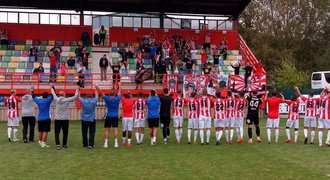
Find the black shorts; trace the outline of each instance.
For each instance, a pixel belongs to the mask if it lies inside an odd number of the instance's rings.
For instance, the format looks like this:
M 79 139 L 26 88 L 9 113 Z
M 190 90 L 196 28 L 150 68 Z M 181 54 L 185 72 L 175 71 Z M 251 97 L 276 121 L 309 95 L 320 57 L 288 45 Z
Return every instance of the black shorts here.
M 161 114 L 160 118 L 160 122 L 165 126 L 169 126 L 171 118 L 170 116 L 162 116 Z
M 109 117 L 107 115 L 104 123 L 104 128 L 112 128 L 110 127 L 117 128 L 118 126 L 118 117 Z
M 49 118 L 48 120 L 38 121 L 38 132 L 50 132 L 51 125 L 51 121 Z
M 253 124 L 257 126 L 258 124 L 259 126 L 259 117 L 257 116 L 247 116 L 246 120 L 246 124 L 251 125 Z
M 149 128 L 158 128 L 159 126 L 159 118 L 148 118 L 148 124 Z

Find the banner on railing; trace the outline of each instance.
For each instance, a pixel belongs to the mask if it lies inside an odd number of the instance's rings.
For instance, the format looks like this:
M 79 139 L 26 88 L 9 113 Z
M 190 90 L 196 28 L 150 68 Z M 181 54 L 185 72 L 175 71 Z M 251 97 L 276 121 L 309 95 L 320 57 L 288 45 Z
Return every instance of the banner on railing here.
M 203 89 L 207 87 L 208 83 L 209 76 L 202 76 L 196 75 L 192 75 L 190 76 L 183 76 L 183 91 L 184 97 L 189 97 L 191 93 L 191 92 L 195 92 L 198 94 L 200 94 L 201 93 Z
M 211 77 L 208 79 L 208 83 L 207 90 L 209 95 L 211 95 L 215 96 L 215 94 L 217 90 L 221 86 L 227 86 L 228 84 L 229 76 L 224 74 L 214 74 L 209 76 Z
M 235 75 L 230 78 L 230 84 L 229 82 L 230 89 L 234 89 L 238 91 L 249 91 L 258 90 L 262 89 L 263 85 L 267 84 L 266 83 L 266 75 L 264 75 L 260 78 L 254 75 L 249 76 L 247 79 L 245 84 L 245 76 L 243 75 Z
M 169 90 L 169 92 L 173 93 L 177 92 L 178 76 L 174 75 L 167 75 L 167 87 Z

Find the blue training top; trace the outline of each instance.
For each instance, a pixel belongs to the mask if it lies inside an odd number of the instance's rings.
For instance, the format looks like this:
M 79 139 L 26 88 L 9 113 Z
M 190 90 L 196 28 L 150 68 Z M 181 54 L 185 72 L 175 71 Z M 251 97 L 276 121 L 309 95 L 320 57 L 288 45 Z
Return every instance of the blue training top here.
M 105 101 L 107 109 L 107 115 L 108 117 L 117 118 L 118 116 L 119 102 L 120 104 L 121 96 L 119 95 L 114 97 L 107 96 L 103 96 L 103 98 Z
M 82 107 L 81 116 L 82 121 L 94 122 L 95 120 L 95 111 L 96 105 L 98 101 L 98 99 L 96 98 L 89 99 L 85 99 L 80 97 L 79 99 L 81 103 Z
M 146 102 L 147 102 L 148 110 L 148 118 L 159 118 L 159 114 L 160 100 L 158 96 L 151 96 L 153 97 L 149 97 Z
M 50 106 L 53 100 L 53 96 L 48 96 L 50 97 L 43 99 L 45 98 L 42 98 L 34 97 L 34 100 L 38 106 L 39 111 L 38 116 L 38 121 L 50 120 L 51 119 L 50 116 Z

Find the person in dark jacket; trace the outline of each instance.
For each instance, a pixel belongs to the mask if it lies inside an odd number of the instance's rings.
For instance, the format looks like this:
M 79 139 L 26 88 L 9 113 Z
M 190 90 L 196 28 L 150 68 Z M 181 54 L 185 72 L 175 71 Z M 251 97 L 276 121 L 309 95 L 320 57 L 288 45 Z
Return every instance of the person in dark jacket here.
M 106 82 L 107 80 L 107 76 L 106 71 L 107 73 L 107 69 L 109 66 L 109 62 L 107 58 L 106 59 L 106 55 L 105 53 L 101 59 L 100 58 L 99 64 L 101 72 L 101 81 L 105 80 Z
M 234 67 L 231 63 L 231 65 L 234 70 L 234 75 L 239 75 L 240 68 L 241 66 L 239 62 L 237 64 L 236 63 Z
M 82 61 L 83 53 L 82 55 L 83 47 L 79 44 L 75 51 L 77 62 L 80 61 Z
M 68 58 L 67 62 L 69 69 L 74 69 L 75 65 L 75 59 L 71 56 L 69 56 L 69 60 Z

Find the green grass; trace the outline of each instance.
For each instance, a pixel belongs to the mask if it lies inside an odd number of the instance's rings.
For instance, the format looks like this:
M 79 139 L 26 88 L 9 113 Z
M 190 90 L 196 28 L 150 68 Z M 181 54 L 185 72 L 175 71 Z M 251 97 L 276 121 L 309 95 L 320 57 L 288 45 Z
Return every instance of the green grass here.
M 285 144 L 284 128 L 281 129 L 280 144 L 266 144 L 266 131 L 264 123 L 261 124 L 261 136 L 263 142 L 250 145 L 246 143 L 247 138 L 243 144 L 237 144 L 227 145 L 223 143 L 219 146 L 214 145 L 215 137 L 213 132 L 210 146 L 195 144 L 190 145 L 186 144 L 186 128 L 183 133 L 183 144 L 177 145 L 174 141 L 174 132 L 172 128 L 170 143 L 166 145 L 162 144 L 161 132 L 158 134 L 157 145 L 151 147 L 147 129 L 144 144 L 139 146 L 135 145 L 130 149 L 123 147 L 117 149 L 113 148 L 113 137 L 110 142 L 111 146 L 107 149 L 102 148 L 104 130 L 101 122 L 97 121 L 97 129 L 95 149 L 90 150 L 82 148 L 81 130 L 80 121 L 70 121 L 68 149 L 55 151 L 53 125 L 49 136 L 48 143 L 51 147 L 47 149 L 42 149 L 35 143 L 24 144 L 21 142 L 7 143 L 6 123 L 0 123 L 1 134 L 0 149 L 0 177 L 6 177 L 6 179 L 122 179 L 235 179 L 328 179 L 327 174 L 330 174 L 330 147 L 318 147 L 317 143 L 313 145 L 303 145 L 302 128 L 299 133 L 299 145 Z M 280 127 L 284 127 L 285 122 L 283 119 Z M 245 135 L 247 136 L 247 130 L 245 126 Z M 21 130 L 18 137 L 22 136 Z

